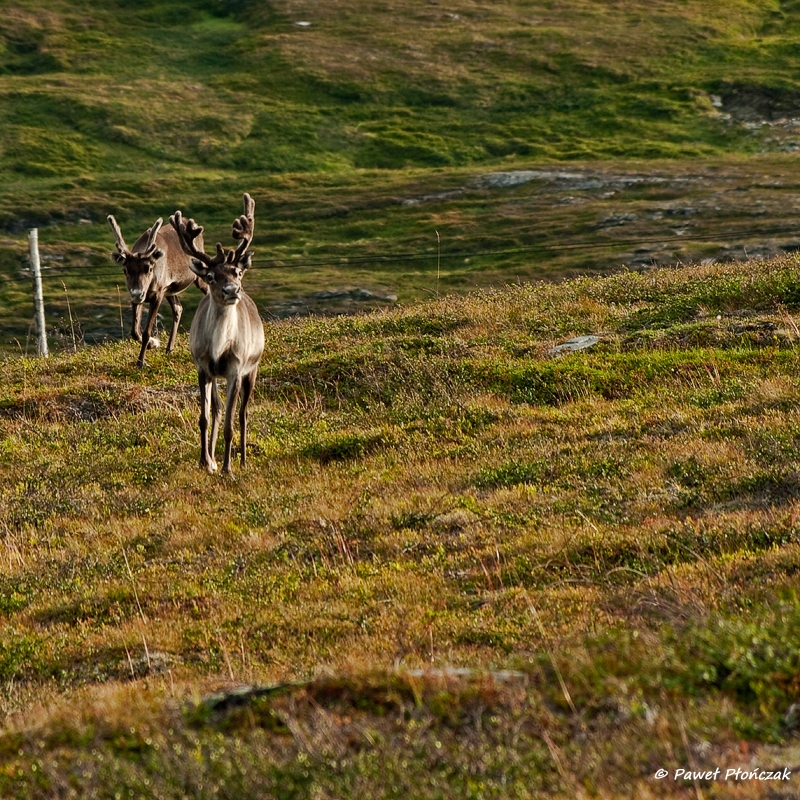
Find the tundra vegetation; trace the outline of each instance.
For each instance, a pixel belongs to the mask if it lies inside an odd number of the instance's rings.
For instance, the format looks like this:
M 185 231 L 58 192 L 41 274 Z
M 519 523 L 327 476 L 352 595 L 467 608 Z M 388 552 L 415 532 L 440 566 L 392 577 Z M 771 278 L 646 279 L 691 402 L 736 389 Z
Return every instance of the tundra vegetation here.
M 794 256 L 573 279 L 558 285 L 526 282 L 680 261 L 723 260 L 796 248 L 798 87 L 795 82 L 800 6 L 771 0 L 562 2 L 332 2 L 212 0 L 107 3 L 0 0 L 0 289 L 3 381 L 0 385 L 0 796 L 7 797 L 577 797 L 792 797 L 794 784 L 653 781 L 657 768 L 793 767 L 800 714 L 798 574 L 798 264 Z M 313 307 L 342 287 L 400 299 L 399 307 L 356 317 L 271 322 L 251 409 L 248 466 L 234 479 L 213 482 L 197 468 L 195 372 L 183 332 L 172 356 L 156 350 L 139 371 L 122 316 L 123 275 L 109 264 L 109 212 L 125 231 L 143 230 L 173 208 L 204 222 L 211 242 L 221 238 L 245 188 L 258 200 L 261 225 L 245 287 L 268 315 Z M 68 308 L 89 346 L 42 361 L 24 357 L 31 314 L 24 231 L 39 225 L 48 315 L 57 335 L 66 333 Z M 579 333 L 600 336 L 595 348 L 553 360 L 548 348 Z M 187 320 L 200 298 L 186 292 Z
M 222 488 L 197 466 L 195 370 L 183 341 L 171 356 L 153 350 L 149 371 L 133 366 L 131 342 L 110 343 L 40 360 L 16 357 L 5 360 L 0 419 L 0 562 L 2 714 L 0 792 L 4 797 L 99 796 L 113 788 L 124 796 L 274 796 L 563 797 L 687 796 L 683 782 L 653 783 L 655 769 L 792 765 L 800 635 L 797 459 L 800 454 L 800 338 L 792 317 L 800 306 L 798 261 L 787 257 L 771 261 L 668 269 L 451 296 L 365 316 L 280 321 L 270 324 L 250 419 L 248 468 Z M 601 335 L 596 347 L 555 359 L 546 356 L 552 344 L 588 331 Z M 767 787 L 754 780 L 738 787 L 742 797 L 767 797 Z M 271 692 L 213 695 L 238 686 L 281 686 Z M 700 788 L 721 797 L 731 786 L 710 784 Z

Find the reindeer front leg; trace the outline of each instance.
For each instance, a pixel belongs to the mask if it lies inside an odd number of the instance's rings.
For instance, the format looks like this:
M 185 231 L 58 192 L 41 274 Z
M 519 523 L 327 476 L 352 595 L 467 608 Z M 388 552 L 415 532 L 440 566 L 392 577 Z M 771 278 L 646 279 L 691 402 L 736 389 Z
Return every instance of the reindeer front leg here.
M 172 314 L 172 328 L 166 350 L 167 353 L 171 353 L 174 348 L 180 322 L 182 315 L 183 307 L 177 295 L 168 295 L 167 300 L 171 308 Z
M 211 379 L 211 397 L 212 419 L 212 425 L 210 441 L 210 457 L 214 464 L 214 470 L 217 469 L 215 458 L 217 441 L 220 421 L 220 402 L 217 376 Z
M 198 369 L 198 378 L 200 394 L 200 404 L 201 408 L 200 412 L 199 423 L 201 446 L 200 460 L 199 464 L 201 468 L 206 469 L 211 473 L 216 471 L 217 465 L 213 457 L 213 451 L 209 454 L 208 424 L 209 418 L 209 407 L 211 404 L 213 383 L 211 378 L 201 369 Z
M 145 353 L 147 349 L 158 347 L 159 343 L 158 339 L 152 336 L 156 321 L 159 308 L 163 299 L 163 294 L 158 295 L 154 295 L 149 304 L 148 318 L 142 336 L 142 345 L 137 363 L 140 368 L 144 367 L 145 361 Z
M 242 388 L 239 415 L 239 420 L 241 447 L 240 457 L 242 468 L 246 463 L 247 413 L 248 405 L 254 389 L 257 372 L 257 369 L 245 376 L 242 381 Z
M 223 474 L 232 475 L 231 460 L 234 417 L 236 409 L 236 405 L 240 391 L 241 379 L 238 374 L 233 374 L 228 377 L 227 383 L 226 406 L 226 412 L 224 426 L 224 434 L 225 446 L 223 468 Z
M 132 311 L 132 321 L 131 338 L 138 342 L 142 342 L 141 321 L 143 305 L 139 303 L 131 303 Z

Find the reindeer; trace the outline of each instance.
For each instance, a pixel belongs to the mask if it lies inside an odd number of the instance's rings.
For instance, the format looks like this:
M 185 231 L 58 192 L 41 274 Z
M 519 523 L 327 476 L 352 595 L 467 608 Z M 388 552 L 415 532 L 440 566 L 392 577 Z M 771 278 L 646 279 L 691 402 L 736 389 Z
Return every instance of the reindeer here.
M 264 333 L 263 324 L 255 304 L 242 288 L 242 277 L 251 264 L 252 252 L 248 249 L 253 237 L 255 204 L 249 194 L 244 193 L 244 212 L 233 224 L 232 237 L 241 241 L 235 250 L 225 252 L 220 242 L 216 244 L 216 256 L 207 255 L 200 244 L 203 228 L 192 219 L 183 220 L 180 210 L 170 217 L 170 222 L 177 233 L 183 250 L 192 257 L 190 266 L 193 272 L 209 285 L 209 293 L 201 300 L 190 329 L 190 351 L 197 367 L 201 409 L 199 421 L 201 445 L 200 466 L 212 473 L 218 469 L 214 456 L 219 428 L 220 405 L 217 378 L 225 378 L 227 382 L 224 430 L 225 449 L 222 473 L 230 475 L 234 416 L 237 400 L 240 394 L 239 422 L 241 442 L 240 454 L 242 468 L 246 462 L 247 407 L 254 389 L 259 362 L 264 350 Z M 209 402 L 211 406 L 212 421 L 210 439 L 208 435 Z
M 152 335 L 159 308 L 165 296 L 172 310 L 172 328 L 166 350 L 169 354 L 173 350 L 183 309 L 177 295 L 194 282 L 205 294 L 209 289 L 192 270 L 190 258 L 184 253 L 176 232 L 169 227 L 161 231 L 162 219 L 157 219 L 153 226 L 136 240 L 132 250 L 127 247 L 118 224 L 112 214 L 107 217 L 115 236 L 117 253 L 112 254 L 113 260 L 122 265 L 125 273 L 127 288 L 131 299 L 133 318 L 131 337 L 142 345 L 137 362 L 137 367 L 144 367 L 146 349 L 159 346 L 159 340 Z M 145 301 L 149 302 L 149 312 L 144 332 L 141 327 L 142 308 Z

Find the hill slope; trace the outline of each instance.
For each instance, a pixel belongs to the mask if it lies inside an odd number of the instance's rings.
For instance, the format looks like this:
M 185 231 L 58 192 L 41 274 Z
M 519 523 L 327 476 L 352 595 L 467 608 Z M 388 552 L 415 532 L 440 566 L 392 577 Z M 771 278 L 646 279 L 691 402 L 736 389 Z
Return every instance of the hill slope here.
M 0 653 L 6 726 L 0 736 L 0 793 L 8 797 L 85 796 L 112 786 L 139 796 L 262 796 L 265 786 L 290 796 L 464 796 L 685 796 L 687 784 L 652 780 L 656 769 L 793 765 L 791 704 L 800 702 L 798 678 L 798 399 L 798 262 L 789 258 L 756 264 L 695 267 L 528 286 L 439 300 L 357 318 L 272 323 L 251 422 L 251 464 L 229 481 L 199 471 L 194 379 L 184 340 L 171 358 L 155 352 L 150 372 L 134 370 L 134 344 L 110 344 L 44 360 L 7 359 L 0 407 L 0 609 L 4 627 Z M 548 357 L 551 345 L 580 333 L 600 336 L 596 347 L 560 358 Z M 792 784 L 737 783 L 743 797 L 791 796 Z M 213 689 L 281 683 L 278 691 L 209 697 Z M 700 786 L 723 795 L 731 785 L 711 781 Z
M 749 149 L 743 127 L 727 124 L 708 99 L 711 92 L 741 121 L 746 111 L 771 119 L 797 112 L 798 88 L 792 81 L 799 12 L 790 5 L 776 11 L 775 3 L 729 0 L 710 12 L 706 3 L 583 2 L 441 3 L 382 2 L 368 5 L 345 0 L 327 4 L 222 2 L 116 3 L 99 10 L 93 3 L 43 2 L 34 11 L 4 0 L 2 87 L 10 109 L 0 133 L 7 145 L 0 168 L 58 177 L 154 170 L 185 174 L 198 169 L 291 172 L 361 168 L 440 167 L 494 162 L 506 156 L 553 158 L 687 156 Z
M 709 9 L 707 3 L 478 2 L 270 3 L 172 0 L 166 3 L 69 3 L 53 0 L 30 5 L 3 0 L 0 28 L 0 226 L 6 230 L 0 262 L 0 300 L 6 309 L 0 346 L 24 349 L 31 314 L 24 260 L 26 227 L 38 225 L 49 271 L 44 294 L 56 330 L 66 315 L 63 280 L 89 341 L 117 336 L 119 272 L 107 263 L 112 241 L 104 219 L 112 211 L 131 236 L 180 207 L 222 239 L 245 190 L 259 201 L 258 252 L 263 273 L 256 295 L 262 306 L 280 316 L 310 309 L 352 310 L 352 297 L 337 305 L 317 292 L 366 289 L 381 303 L 514 281 L 608 270 L 622 263 L 641 265 L 769 253 L 797 245 L 794 168 L 800 88 L 795 78 L 800 12 L 793 4 L 731 0 Z M 499 184 L 486 174 L 538 170 L 538 180 Z M 436 231 L 442 238 L 442 261 L 437 265 Z

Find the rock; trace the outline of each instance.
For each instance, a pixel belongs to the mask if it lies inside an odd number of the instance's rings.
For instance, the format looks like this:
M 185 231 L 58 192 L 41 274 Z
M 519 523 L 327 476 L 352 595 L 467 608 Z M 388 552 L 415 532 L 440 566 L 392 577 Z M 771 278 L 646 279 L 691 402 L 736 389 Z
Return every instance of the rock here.
M 684 207 L 673 207 L 664 209 L 664 213 L 668 216 L 675 216 L 684 217 L 693 216 L 698 213 L 698 209 L 691 207 L 682 206 Z
M 514 670 L 491 670 L 487 671 L 465 667 L 446 667 L 437 669 L 414 669 L 406 670 L 405 674 L 418 678 L 460 679 L 465 680 L 478 679 L 488 676 L 498 683 L 521 682 L 528 682 L 529 676 L 526 672 Z
M 599 342 L 599 337 L 591 335 L 586 335 L 571 339 L 553 347 L 548 351 L 548 355 L 553 356 L 561 356 L 573 352 L 591 347 L 595 345 Z
M 784 717 L 784 727 L 789 732 L 797 731 L 800 727 L 800 703 L 793 703 L 788 708 Z
M 453 199 L 463 194 L 465 190 L 462 188 L 421 196 L 419 197 L 402 199 L 398 201 L 400 205 L 406 205 L 404 206 L 415 205 L 424 202 Z
M 269 313 L 279 318 L 313 315 L 332 315 L 362 312 L 381 307 L 388 303 L 395 303 L 399 296 L 394 292 L 388 291 L 371 290 L 361 287 L 344 287 L 320 290 L 307 295 L 273 305 L 268 308 Z
M 578 173 L 559 172 L 535 170 L 521 170 L 515 171 L 489 173 L 474 180 L 473 185 L 479 188 L 507 188 L 521 185 L 536 180 L 584 180 L 585 175 Z
M 119 663 L 119 673 L 137 677 L 148 675 L 162 674 L 167 672 L 173 664 L 182 663 L 180 658 L 168 653 L 157 651 L 151 651 L 135 657 L 129 657 Z
M 606 217 L 598 223 L 597 227 L 611 227 L 623 225 L 629 222 L 632 222 L 638 220 L 638 215 L 634 213 L 628 213 L 624 214 L 612 214 Z

